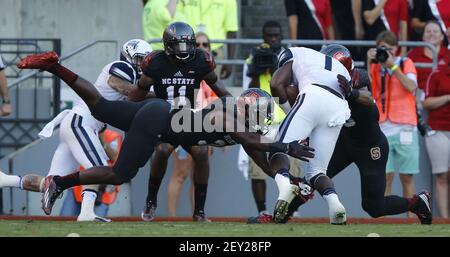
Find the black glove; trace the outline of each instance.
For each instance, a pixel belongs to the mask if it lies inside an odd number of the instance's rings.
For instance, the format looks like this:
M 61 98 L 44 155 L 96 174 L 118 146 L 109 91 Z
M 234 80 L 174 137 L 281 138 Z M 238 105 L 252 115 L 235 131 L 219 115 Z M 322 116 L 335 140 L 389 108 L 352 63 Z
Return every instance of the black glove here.
M 339 84 L 340 87 L 342 91 L 343 92 L 345 97 L 347 97 L 351 95 L 352 89 L 351 82 L 346 79 L 343 75 L 339 74 L 338 73 L 337 77 Z
M 292 141 L 287 145 L 287 149 L 286 153 L 291 156 L 298 159 L 308 162 L 309 162 L 309 158 L 314 158 L 314 149 L 306 145 L 302 144 L 298 141 Z

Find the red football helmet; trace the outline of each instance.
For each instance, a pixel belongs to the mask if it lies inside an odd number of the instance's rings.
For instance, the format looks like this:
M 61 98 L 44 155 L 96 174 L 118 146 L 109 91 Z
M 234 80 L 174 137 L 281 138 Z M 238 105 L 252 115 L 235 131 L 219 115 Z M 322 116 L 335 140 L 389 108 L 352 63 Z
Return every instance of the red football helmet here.
M 343 64 L 349 72 L 351 74 L 352 71 L 354 67 L 354 63 L 350 52 L 345 46 L 337 44 L 328 44 L 330 45 L 325 45 L 321 48 L 320 52 L 337 60 Z

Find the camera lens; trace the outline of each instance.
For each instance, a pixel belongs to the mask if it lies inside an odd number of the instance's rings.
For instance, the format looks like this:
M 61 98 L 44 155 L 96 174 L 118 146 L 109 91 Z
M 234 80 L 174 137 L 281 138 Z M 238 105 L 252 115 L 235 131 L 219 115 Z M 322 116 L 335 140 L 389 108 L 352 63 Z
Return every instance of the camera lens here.
M 389 57 L 387 50 L 383 47 L 379 47 L 381 48 L 377 48 L 376 55 L 375 57 L 376 61 L 384 63 Z

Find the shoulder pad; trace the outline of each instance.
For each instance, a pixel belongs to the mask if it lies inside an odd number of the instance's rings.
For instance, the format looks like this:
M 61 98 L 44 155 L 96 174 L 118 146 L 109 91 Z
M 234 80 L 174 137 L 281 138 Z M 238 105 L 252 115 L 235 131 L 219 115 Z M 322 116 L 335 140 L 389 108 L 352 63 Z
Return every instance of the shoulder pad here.
M 289 62 L 293 60 L 293 55 L 290 49 L 286 49 L 279 55 L 278 62 L 278 68 L 282 67 L 284 65 Z
M 133 84 L 135 83 L 137 73 L 133 66 L 126 62 L 122 61 L 117 61 L 112 63 L 110 68 L 109 70 L 109 74 L 116 76 Z
M 216 66 L 215 61 L 213 55 L 209 52 L 202 49 L 199 49 L 201 52 L 203 56 L 205 62 L 206 62 L 208 69 L 208 71 L 212 71 L 215 70 Z
M 155 59 L 162 54 L 165 54 L 164 51 L 160 50 L 156 50 L 158 51 L 153 51 L 146 56 L 143 61 L 141 65 L 141 69 L 144 71 L 148 68 L 154 59 Z

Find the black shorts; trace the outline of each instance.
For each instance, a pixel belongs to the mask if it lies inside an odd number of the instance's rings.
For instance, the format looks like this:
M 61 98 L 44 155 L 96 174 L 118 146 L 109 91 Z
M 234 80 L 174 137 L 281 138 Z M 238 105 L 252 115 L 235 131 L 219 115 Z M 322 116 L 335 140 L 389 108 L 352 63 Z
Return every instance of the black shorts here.
M 93 109 L 92 113 L 95 118 L 127 132 L 127 135 L 124 140 L 117 160 L 113 167 L 113 172 L 124 182 L 131 180 L 137 173 L 139 169 L 144 166 L 151 156 L 161 136 L 168 128 L 170 116 L 170 104 L 161 99 L 151 99 L 140 102 L 116 101 L 109 101 L 102 98 Z

